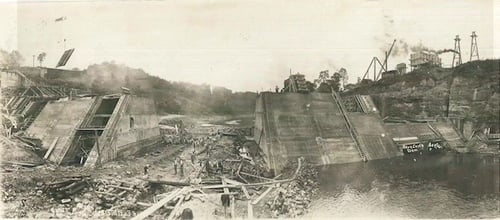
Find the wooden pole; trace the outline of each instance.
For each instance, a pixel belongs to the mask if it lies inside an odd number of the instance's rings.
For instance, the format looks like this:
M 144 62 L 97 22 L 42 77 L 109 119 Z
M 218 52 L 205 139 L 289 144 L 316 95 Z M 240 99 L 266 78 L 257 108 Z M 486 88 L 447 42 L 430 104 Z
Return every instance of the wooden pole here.
M 252 202 L 252 205 L 255 205 L 259 203 L 261 199 L 262 200 L 274 187 L 275 186 L 269 186 L 269 188 L 265 191 L 256 199 Z
M 133 218 L 130 219 L 132 220 L 141 220 L 147 217 L 166 204 L 171 200 L 175 198 L 180 194 L 184 192 L 185 192 L 185 188 L 181 189 L 178 189 L 172 192 L 168 195 L 153 205 L 137 215 Z
M 59 138 L 60 137 L 56 137 L 52 143 L 49 149 L 44 156 L 44 159 L 48 159 L 48 158 L 52 152 L 54 148 L 55 147 L 57 142 Z

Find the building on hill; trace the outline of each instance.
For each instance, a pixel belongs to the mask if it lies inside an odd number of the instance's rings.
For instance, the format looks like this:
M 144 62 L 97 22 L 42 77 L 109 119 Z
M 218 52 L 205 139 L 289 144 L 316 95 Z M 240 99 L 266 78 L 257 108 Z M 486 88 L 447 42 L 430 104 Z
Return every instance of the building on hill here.
M 437 66 L 441 67 L 441 59 L 437 53 L 430 51 L 421 51 L 411 54 L 410 59 L 410 65 L 412 69 L 417 69 L 425 65 Z
M 21 72 L 17 70 L 9 70 L 5 69 L 7 70 L 0 70 L 0 85 L 2 89 L 7 88 L 17 88 L 31 86 L 35 84 L 31 79 Z
M 309 90 L 307 86 L 307 82 L 305 78 L 305 75 L 297 73 L 297 74 L 290 75 L 289 78 L 284 81 L 284 87 L 283 91 L 286 92 L 294 92 L 305 93 L 309 92 Z
M 42 78 L 49 79 L 64 79 L 77 78 L 81 77 L 86 74 L 86 71 L 82 70 L 68 70 L 64 69 L 48 68 L 40 68 L 40 75 Z
M 400 75 L 398 71 L 396 70 L 391 70 L 389 71 L 383 72 L 382 74 L 382 78 L 394 77 L 398 75 Z
M 400 73 L 398 74 L 402 75 L 406 74 L 407 69 L 407 65 L 404 63 L 400 63 L 396 65 L 396 70 Z

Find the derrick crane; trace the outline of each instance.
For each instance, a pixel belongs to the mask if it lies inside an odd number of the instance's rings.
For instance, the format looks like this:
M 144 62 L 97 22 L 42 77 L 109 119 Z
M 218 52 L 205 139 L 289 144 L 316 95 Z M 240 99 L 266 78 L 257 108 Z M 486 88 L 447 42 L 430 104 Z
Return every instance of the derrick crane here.
M 395 38 L 389 50 L 385 52 L 385 57 L 383 62 L 380 62 L 380 61 L 377 57 L 373 57 L 362 79 L 366 79 L 372 67 L 373 65 L 373 80 L 375 81 L 379 79 L 382 73 L 387 71 L 388 59 L 390 55 L 397 40 Z M 380 67 L 380 68 L 377 74 L 377 63 Z

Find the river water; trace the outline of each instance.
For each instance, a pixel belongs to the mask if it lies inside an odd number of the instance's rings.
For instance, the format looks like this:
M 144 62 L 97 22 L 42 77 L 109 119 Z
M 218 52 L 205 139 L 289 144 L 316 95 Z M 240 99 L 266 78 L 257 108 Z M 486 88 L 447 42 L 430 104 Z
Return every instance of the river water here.
M 499 187 L 499 156 L 466 154 L 455 154 L 451 154 L 417 156 L 419 157 L 407 156 L 384 160 L 371 161 L 366 163 L 357 163 L 333 165 L 321 167 L 319 176 L 320 188 L 318 195 L 313 201 L 306 218 L 314 218 L 331 219 L 339 217 L 344 218 L 486 218 L 500 218 Z

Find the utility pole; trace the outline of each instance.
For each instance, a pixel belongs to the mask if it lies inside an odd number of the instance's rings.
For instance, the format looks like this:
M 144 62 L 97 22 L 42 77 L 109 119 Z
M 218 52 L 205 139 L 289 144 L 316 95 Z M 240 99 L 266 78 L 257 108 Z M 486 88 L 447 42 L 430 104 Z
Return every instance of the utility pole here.
M 472 58 L 475 57 L 479 60 L 479 56 L 477 42 L 477 36 L 474 30 L 471 35 L 471 48 L 470 57 L 470 61 L 472 61 Z
M 458 36 L 457 34 L 454 40 L 455 40 L 455 45 L 454 50 L 456 51 L 453 55 L 452 68 L 455 67 L 455 63 L 458 67 L 458 65 L 462 64 L 461 54 L 460 43 L 461 38 L 460 40 L 459 34 Z M 459 55 L 458 56 L 458 57 L 455 56 Z M 457 62 L 454 61 L 457 60 Z

